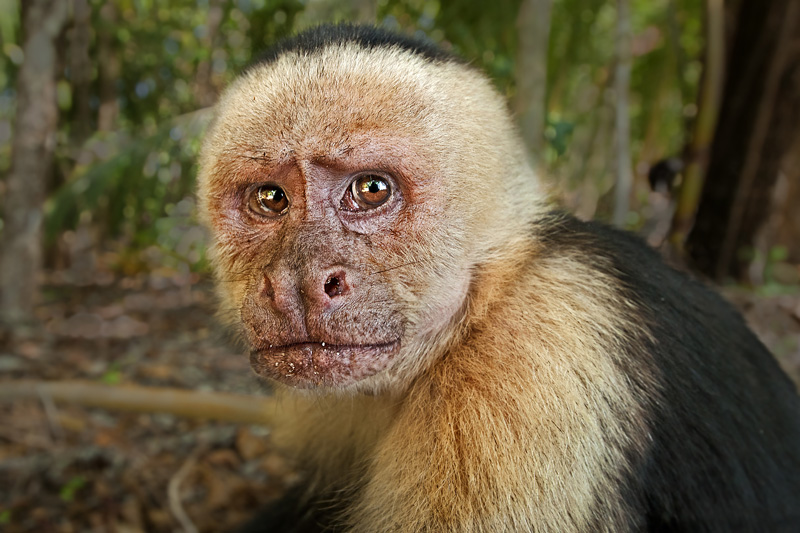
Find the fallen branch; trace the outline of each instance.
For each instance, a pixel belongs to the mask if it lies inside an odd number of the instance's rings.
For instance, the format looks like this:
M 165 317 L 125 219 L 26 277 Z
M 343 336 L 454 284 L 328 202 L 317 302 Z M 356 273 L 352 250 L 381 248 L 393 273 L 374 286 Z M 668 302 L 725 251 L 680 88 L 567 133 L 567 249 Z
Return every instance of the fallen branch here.
M 8 402 L 23 399 L 49 399 L 57 403 L 68 403 L 91 407 L 146 413 L 158 412 L 194 418 L 213 419 L 239 423 L 269 425 L 274 419 L 276 402 L 274 398 L 214 392 L 202 392 L 167 388 L 121 385 L 114 386 L 82 381 L 21 381 L 0 383 L 0 402 Z

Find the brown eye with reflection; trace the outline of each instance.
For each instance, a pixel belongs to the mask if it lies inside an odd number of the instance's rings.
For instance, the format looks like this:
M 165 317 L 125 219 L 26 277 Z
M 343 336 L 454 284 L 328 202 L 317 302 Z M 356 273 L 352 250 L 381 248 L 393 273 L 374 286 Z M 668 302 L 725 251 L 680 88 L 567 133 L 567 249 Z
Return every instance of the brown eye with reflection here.
M 379 175 L 369 174 L 358 177 L 351 185 L 351 190 L 352 198 L 360 209 L 373 209 L 385 203 L 390 197 L 392 193 L 389 181 Z
M 258 214 L 270 216 L 278 216 L 283 214 L 288 210 L 289 204 L 288 198 L 283 190 L 279 187 L 275 185 L 261 185 L 251 192 L 249 202 L 249 206 L 252 211 Z

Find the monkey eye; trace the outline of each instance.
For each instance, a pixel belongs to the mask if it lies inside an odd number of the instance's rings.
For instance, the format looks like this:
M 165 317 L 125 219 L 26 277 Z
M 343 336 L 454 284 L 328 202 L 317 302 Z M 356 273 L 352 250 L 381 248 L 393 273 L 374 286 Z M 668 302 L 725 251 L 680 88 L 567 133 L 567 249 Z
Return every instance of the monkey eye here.
M 388 180 L 380 175 L 372 174 L 366 174 L 360 176 L 353 181 L 347 195 L 343 200 L 343 206 L 346 210 L 355 211 L 361 209 L 374 209 L 385 203 L 391 197 L 392 191 L 391 186 Z
M 273 184 L 265 184 L 259 186 L 252 191 L 249 198 L 249 208 L 255 213 L 268 216 L 278 216 L 282 215 L 288 210 L 289 206 L 288 198 L 283 189 Z

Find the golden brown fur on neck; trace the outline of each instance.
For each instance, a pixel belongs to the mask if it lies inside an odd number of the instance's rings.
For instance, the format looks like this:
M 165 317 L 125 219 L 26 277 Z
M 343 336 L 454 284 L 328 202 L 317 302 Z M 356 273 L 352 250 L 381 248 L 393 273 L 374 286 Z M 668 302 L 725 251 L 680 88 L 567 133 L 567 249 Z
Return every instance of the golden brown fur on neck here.
M 293 435 L 282 433 L 279 441 L 290 448 L 303 447 L 302 463 L 320 468 L 317 485 L 355 493 L 356 504 L 348 511 L 347 518 L 354 531 L 585 531 L 594 523 L 597 505 L 601 505 L 605 531 L 624 531 L 630 518 L 618 488 L 632 457 L 640 455 L 647 436 L 647 418 L 632 386 L 613 363 L 629 333 L 641 330 L 632 317 L 609 314 L 604 307 L 609 300 L 621 298 L 616 280 L 601 277 L 573 257 L 548 256 L 544 251 L 511 257 L 530 257 L 523 265 L 516 259 L 497 262 L 476 273 L 469 299 L 468 319 L 456 326 L 449 349 L 401 395 L 306 397 L 304 414 L 291 414 Z

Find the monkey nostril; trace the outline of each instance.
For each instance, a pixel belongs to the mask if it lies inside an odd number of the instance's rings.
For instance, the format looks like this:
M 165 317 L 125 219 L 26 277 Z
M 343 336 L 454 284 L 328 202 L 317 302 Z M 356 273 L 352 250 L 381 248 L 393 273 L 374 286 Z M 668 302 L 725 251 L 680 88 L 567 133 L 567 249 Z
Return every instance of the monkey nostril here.
M 337 273 L 337 274 L 330 276 L 324 284 L 324 292 L 331 298 L 344 294 L 347 289 L 347 285 L 345 281 L 344 273 Z
M 268 298 L 274 298 L 275 294 L 274 293 L 274 289 L 271 282 L 269 278 L 265 275 L 262 280 L 260 288 L 261 293 Z

